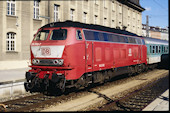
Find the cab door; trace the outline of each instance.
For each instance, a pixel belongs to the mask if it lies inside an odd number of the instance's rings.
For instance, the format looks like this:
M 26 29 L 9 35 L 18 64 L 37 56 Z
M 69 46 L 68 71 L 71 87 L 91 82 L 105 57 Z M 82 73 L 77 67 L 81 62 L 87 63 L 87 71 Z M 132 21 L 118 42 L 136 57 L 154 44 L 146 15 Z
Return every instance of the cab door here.
M 86 41 L 85 45 L 86 43 L 86 56 L 85 54 L 86 58 L 86 67 L 85 65 L 86 69 L 86 72 L 92 72 L 93 70 L 93 42 L 91 41 Z

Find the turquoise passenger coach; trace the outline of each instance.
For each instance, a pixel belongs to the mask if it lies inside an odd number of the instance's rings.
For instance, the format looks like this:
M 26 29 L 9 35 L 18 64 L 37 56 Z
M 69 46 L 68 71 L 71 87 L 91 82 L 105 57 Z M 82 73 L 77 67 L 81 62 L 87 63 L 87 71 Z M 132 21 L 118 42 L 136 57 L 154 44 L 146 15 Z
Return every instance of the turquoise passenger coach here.
M 161 62 L 162 56 L 167 54 L 168 56 L 169 52 L 169 45 L 168 41 L 164 40 L 157 39 L 145 37 L 144 40 L 147 47 L 147 63 L 150 64 L 155 64 Z

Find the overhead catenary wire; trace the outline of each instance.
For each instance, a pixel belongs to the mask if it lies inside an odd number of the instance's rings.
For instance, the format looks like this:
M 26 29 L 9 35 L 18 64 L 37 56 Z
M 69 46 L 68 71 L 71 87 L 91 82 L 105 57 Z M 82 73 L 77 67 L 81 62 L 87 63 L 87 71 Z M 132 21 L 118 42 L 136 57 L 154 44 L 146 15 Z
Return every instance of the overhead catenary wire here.
M 169 11 L 168 10 L 168 9 L 163 6 L 155 0 L 153 0 L 155 3 L 165 10 Z

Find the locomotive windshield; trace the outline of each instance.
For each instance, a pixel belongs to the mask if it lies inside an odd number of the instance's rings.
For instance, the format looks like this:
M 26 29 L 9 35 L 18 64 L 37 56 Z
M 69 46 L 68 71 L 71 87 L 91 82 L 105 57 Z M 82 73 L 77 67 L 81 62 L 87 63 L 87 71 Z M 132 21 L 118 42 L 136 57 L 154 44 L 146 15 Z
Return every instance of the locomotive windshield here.
M 67 30 L 65 29 L 61 29 L 57 30 L 53 30 L 50 37 L 50 40 L 65 40 L 67 36 Z
M 46 40 L 48 36 L 49 32 L 49 30 L 42 30 L 40 31 L 39 31 L 34 39 L 34 41 L 37 41 Z

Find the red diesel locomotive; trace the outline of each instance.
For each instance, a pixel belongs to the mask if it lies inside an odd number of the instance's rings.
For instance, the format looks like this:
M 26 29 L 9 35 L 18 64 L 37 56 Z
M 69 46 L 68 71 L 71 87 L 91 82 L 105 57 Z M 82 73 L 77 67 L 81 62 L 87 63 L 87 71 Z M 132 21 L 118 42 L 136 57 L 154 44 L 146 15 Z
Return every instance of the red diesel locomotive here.
M 31 53 L 31 67 L 32 69 L 26 72 L 26 80 L 28 80 L 24 83 L 26 91 L 47 91 L 51 89 L 59 89 L 62 93 L 67 88 L 74 87 L 78 88 L 85 87 L 92 83 L 103 83 L 103 82 L 111 79 L 112 77 L 123 74 L 128 74 L 139 73 L 144 70 L 147 63 L 146 59 L 147 55 L 147 49 L 145 44 L 143 38 L 129 32 L 112 28 L 97 25 L 85 24 L 77 22 L 66 21 L 62 22 L 51 23 L 44 26 L 39 29 L 34 38 L 32 42 L 30 47 Z

